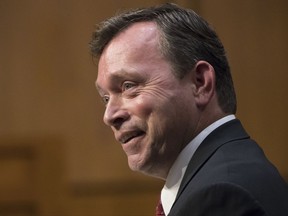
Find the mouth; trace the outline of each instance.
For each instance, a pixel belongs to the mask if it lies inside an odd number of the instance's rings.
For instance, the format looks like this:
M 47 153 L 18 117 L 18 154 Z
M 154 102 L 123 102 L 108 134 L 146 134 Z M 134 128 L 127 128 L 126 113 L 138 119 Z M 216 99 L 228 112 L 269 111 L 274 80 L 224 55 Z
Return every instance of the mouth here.
M 133 139 L 140 136 L 144 135 L 144 132 L 142 131 L 130 131 L 132 132 L 127 132 L 122 134 L 119 138 L 118 140 L 121 144 L 125 144 L 132 140 Z

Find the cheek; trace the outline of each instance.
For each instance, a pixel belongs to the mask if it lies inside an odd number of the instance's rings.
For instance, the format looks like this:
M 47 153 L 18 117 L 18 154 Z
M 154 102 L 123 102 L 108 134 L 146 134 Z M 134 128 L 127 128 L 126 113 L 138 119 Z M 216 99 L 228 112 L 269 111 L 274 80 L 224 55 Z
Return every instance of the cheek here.
M 132 115 L 135 115 L 141 119 L 147 119 L 152 114 L 154 109 L 155 103 L 153 103 L 153 101 L 147 98 L 143 97 L 137 97 L 139 98 L 135 99 L 134 103 L 131 103 L 131 107 L 130 110 L 132 111 Z
M 173 113 L 173 108 L 169 102 L 158 98 L 144 97 L 140 98 L 139 99 L 135 105 L 134 110 L 134 115 L 135 115 L 144 122 L 148 127 L 151 134 L 150 135 L 154 134 L 154 136 L 162 136 L 160 135 L 164 133 L 166 127 L 169 127 L 166 125 L 171 125 L 171 118 L 174 116 L 170 115 Z

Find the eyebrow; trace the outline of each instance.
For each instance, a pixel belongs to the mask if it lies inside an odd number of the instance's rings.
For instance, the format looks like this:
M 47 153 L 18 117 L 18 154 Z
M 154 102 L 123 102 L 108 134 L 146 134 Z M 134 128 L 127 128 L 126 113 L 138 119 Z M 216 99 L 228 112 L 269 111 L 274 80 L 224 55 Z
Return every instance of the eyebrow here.
M 136 72 L 131 70 L 130 72 L 126 70 L 119 70 L 114 72 L 113 72 L 109 75 L 108 79 L 109 83 L 113 83 L 118 82 L 125 79 L 130 77 L 131 78 L 137 78 L 143 80 L 143 77 L 141 78 L 139 73 Z M 100 92 L 104 92 L 103 88 L 97 83 L 97 79 L 95 85 L 99 93 Z
M 112 81 L 114 81 L 115 79 L 115 81 L 123 79 L 125 77 L 133 77 L 138 76 L 136 72 L 134 71 L 130 71 L 130 72 L 126 70 L 120 70 L 113 72 L 110 76 Z
M 120 71 L 116 71 L 109 75 L 108 79 L 108 83 L 114 83 L 120 80 L 124 79 L 125 75 L 127 76 L 130 75 L 131 77 L 132 72 L 128 72 L 123 70 L 118 70 Z M 102 93 L 103 95 L 104 91 L 103 88 L 98 84 L 100 83 L 97 83 L 97 79 L 95 83 L 96 88 L 100 95 Z
M 99 93 L 103 91 L 101 87 L 99 86 L 97 82 L 95 82 L 95 84 L 96 88 Z

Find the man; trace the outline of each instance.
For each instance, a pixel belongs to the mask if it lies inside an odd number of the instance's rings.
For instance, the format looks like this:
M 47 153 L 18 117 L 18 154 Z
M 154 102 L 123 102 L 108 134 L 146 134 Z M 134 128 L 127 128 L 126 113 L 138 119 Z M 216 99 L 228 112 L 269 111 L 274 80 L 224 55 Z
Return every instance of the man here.
M 166 4 L 161 6 L 130 11 L 111 18 L 103 22 L 95 32 L 90 44 L 92 53 L 95 57 L 99 57 L 98 72 L 96 86 L 106 106 L 103 121 L 113 130 L 116 140 L 120 142 L 128 158 L 130 169 L 166 180 L 161 193 L 161 199 L 165 214 L 171 216 L 191 215 L 195 216 L 218 215 L 236 216 L 241 215 L 288 215 L 288 192 L 286 184 L 272 164 L 267 160 L 259 146 L 250 138 L 234 115 L 236 111 L 236 99 L 229 67 L 223 47 L 214 30 L 200 17 L 192 11 L 181 8 L 173 4 Z

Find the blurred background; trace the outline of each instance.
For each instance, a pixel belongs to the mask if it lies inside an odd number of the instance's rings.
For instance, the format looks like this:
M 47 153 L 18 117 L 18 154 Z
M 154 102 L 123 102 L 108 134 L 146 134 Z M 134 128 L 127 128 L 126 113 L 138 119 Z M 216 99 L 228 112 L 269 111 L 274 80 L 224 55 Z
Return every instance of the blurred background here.
M 162 0 L 80 0 L 0 0 L 0 176 L 0 215 L 9 216 L 95 216 L 110 215 L 137 216 L 154 215 L 154 211 L 163 182 L 129 170 L 126 157 L 121 148 L 114 140 L 112 133 L 102 122 L 103 107 L 94 86 L 97 73 L 97 69 L 89 53 L 88 44 L 96 24 L 120 11 L 131 8 L 154 5 L 166 2 Z M 192 8 L 212 24 L 218 33 L 226 49 L 231 66 L 239 103 L 237 115 L 253 138 L 261 145 L 267 156 L 277 167 L 284 178 L 288 181 L 288 132 L 287 128 L 288 116 L 288 70 L 288 0 L 243 0 L 239 1 L 221 0 L 216 1 L 204 0 L 178 0 L 173 2 L 185 7 Z

